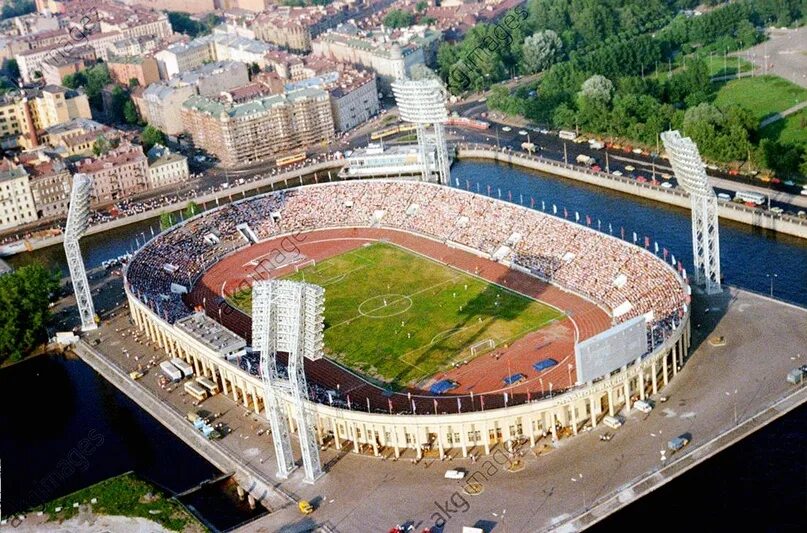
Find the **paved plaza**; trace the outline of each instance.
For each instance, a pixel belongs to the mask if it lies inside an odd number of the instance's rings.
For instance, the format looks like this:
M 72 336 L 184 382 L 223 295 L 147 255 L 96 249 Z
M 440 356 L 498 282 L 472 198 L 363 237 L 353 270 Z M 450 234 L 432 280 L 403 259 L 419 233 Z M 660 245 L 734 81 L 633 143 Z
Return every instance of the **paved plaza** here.
M 476 449 L 477 461 L 455 457 L 443 462 L 431 457 L 414 463 L 411 452 L 395 462 L 389 449 L 380 457 L 359 455 L 326 447 L 322 459 L 328 474 L 315 485 L 306 485 L 299 470 L 279 486 L 292 497 L 310 500 L 317 510 L 306 518 L 291 504 L 250 524 L 249 531 L 305 531 L 322 524 L 334 531 L 383 531 L 399 523 L 414 523 L 417 530 L 445 521 L 444 532 L 461 531 L 461 526 L 478 524 L 490 531 L 534 531 L 553 527 L 610 498 L 616 491 L 665 466 L 660 453 L 670 438 L 686 432 L 692 435 L 693 443 L 673 459 L 685 458 L 701 445 L 767 407 L 794 389 L 783 379 L 787 371 L 807 361 L 807 328 L 807 311 L 734 289 L 718 297 L 694 299 L 693 341 L 698 347 L 682 371 L 661 394 L 670 398 L 648 415 L 633 411 L 610 442 L 599 441 L 603 426 L 574 438 L 562 439 L 555 450 L 547 440 L 538 442 L 536 448 L 521 447 L 523 469 L 512 474 L 506 467 L 515 456 L 500 451 L 486 458 Z M 267 424 L 262 417 L 234 403 L 231 398 L 220 395 L 205 401 L 201 408 L 221 414 L 217 420 L 232 432 L 219 442 L 270 477 L 276 468 Z M 152 359 L 163 361 L 167 356 L 144 340 L 129 323 L 128 311 L 123 307 L 90 338 L 101 337 L 99 348 L 127 372 Z M 195 408 L 190 398 L 176 384 L 169 390 L 157 386 L 158 369 L 153 368 L 139 381 L 182 415 Z M 467 483 L 443 478 L 448 468 L 462 468 L 483 482 L 480 495 L 470 496 L 462 489 Z M 726 346 L 714 346 L 703 340 L 716 335 L 725 337 Z M 626 502 L 631 498 L 623 492 L 620 498 Z

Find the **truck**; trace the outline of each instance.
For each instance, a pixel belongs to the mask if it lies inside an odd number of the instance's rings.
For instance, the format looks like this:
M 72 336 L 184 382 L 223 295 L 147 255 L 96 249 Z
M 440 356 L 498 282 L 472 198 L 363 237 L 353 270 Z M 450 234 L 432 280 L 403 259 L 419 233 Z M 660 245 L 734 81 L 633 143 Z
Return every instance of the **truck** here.
M 581 154 L 576 157 L 576 162 L 581 165 L 588 166 L 592 166 L 597 162 L 596 159 L 592 157 L 585 154 Z
M 176 382 L 181 380 L 184 374 L 175 366 L 169 361 L 165 361 L 160 364 L 160 368 L 165 375 L 172 381 Z
M 170 362 L 181 371 L 184 377 L 189 377 L 193 375 L 194 371 L 192 366 L 185 361 L 179 358 L 173 358 Z
M 667 446 L 668 450 L 674 453 L 680 450 L 690 443 L 690 438 L 686 435 L 682 435 L 668 441 Z

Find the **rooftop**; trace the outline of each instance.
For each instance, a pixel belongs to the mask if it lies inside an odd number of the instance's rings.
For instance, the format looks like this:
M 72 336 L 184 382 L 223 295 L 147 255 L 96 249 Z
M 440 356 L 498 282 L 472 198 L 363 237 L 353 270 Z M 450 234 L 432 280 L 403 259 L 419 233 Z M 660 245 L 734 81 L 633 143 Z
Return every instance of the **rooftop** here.
M 245 340 L 206 315 L 200 311 L 176 321 L 175 326 L 179 329 L 185 332 L 209 348 L 220 354 L 230 354 L 245 348 L 246 344 Z
M 184 108 L 207 114 L 212 116 L 236 118 L 242 118 L 263 113 L 275 107 L 284 105 L 289 102 L 294 102 L 299 100 L 327 98 L 327 94 L 324 90 L 317 88 L 304 88 L 282 94 L 263 96 L 241 103 L 231 102 L 224 98 L 216 99 L 196 95 L 192 96 L 183 103 Z

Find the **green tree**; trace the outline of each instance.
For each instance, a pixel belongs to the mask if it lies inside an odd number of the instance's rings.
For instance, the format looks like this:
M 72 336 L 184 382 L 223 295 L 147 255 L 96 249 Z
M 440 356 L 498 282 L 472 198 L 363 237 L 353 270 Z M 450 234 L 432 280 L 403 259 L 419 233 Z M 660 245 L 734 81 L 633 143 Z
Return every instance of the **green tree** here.
M 49 302 L 59 289 L 59 273 L 49 270 L 39 263 L 35 263 L 20 268 L 13 272 L 0 277 L 0 307 L 3 311 L 0 315 L 0 362 L 6 359 L 13 361 L 19 360 L 46 337 L 46 326 L 49 315 Z
M 112 147 L 110 141 L 103 135 L 99 135 L 94 142 L 92 148 L 93 154 L 96 156 L 100 156 L 106 154 Z
M 194 201 L 190 201 L 187 205 L 184 211 L 184 218 L 190 218 L 198 214 L 202 211 L 198 204 Z
M 383 20 L 383 25 L 388 28 L 399 28 L 408 27 L 414 24 L 415 19 L 413 14 L 411 12 L 398 9 L 394 9 L 389 11 Z
M 21 16 L 36 11 L 36 6 L 34 2 L 30 0 L 6 0 L 0 13 L 0 20 Z
M 14 58 L 6 59 L 3 65 L 3 69 L 6 76 L 8 76 L 12 80 L 18 80 L 20 77 L 20 72 L 17 60 Z
M 552 65 L 559 57 L 562 50 L 563 44 L 560 38 L 556 32 L 552 30 L 544 30 L 527 37 L 524 41 L 523 46 L 523 65 L 525 70 L 530 73 L 544 70 Z
M 132 89 L 139 86 L 140 84 L 139 80 L 137 78 L 133 77 L 129 79 L 128 84 L 129 88 Z
M 127 124 L 138 124 L 139 118 L 136 107 L 134 103 L 130 97 L 125 103 L 122 110 L 123 118 Z
M 428 2 L 425 0 L 419 0 L 416 4 L 415 6 L 415 10 L 419 13 L 423 13 L 428 7 Z
M 165 134 L 160 130 L 150 125 L 146 125 L 141 134 L 141 143 L 145 151 L 149 150 L 156 144 L 165 144 Z
M 160 227 L 161 231 L 165 231 L 174 225 L 173 215 L 169 212 L 165 212 L 160 215 Z

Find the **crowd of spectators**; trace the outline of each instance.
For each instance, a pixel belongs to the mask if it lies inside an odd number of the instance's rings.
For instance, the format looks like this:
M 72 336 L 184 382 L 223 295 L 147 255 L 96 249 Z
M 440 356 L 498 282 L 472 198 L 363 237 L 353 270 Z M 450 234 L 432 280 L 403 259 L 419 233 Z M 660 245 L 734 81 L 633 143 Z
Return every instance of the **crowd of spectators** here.
M 388 227 L 408 230 L 447 242 L 454 242 L 519 265 L 535 275 L 582 294 L 613 311 L 620 309 L 616 323 L 641 315 L 651 315 L 654 334 L 663 336 L 682 315 L 687 297 L 674 272 L 650 252 L 582 226 L 547 214 L 460 190 L 421 182 L 376 180 L 332 183 L 281 191 L 236 202 L 189 221 L 152 240 L 130 263 L 126 274 L 130 289 L 170 323 L 190 312 L 181 299 L 178 284 L 189 290 L 199 276 L 222 257 L 252 243 L 236 226 L 245 224 L 262 240 L 287 233 L 325 227 Z

